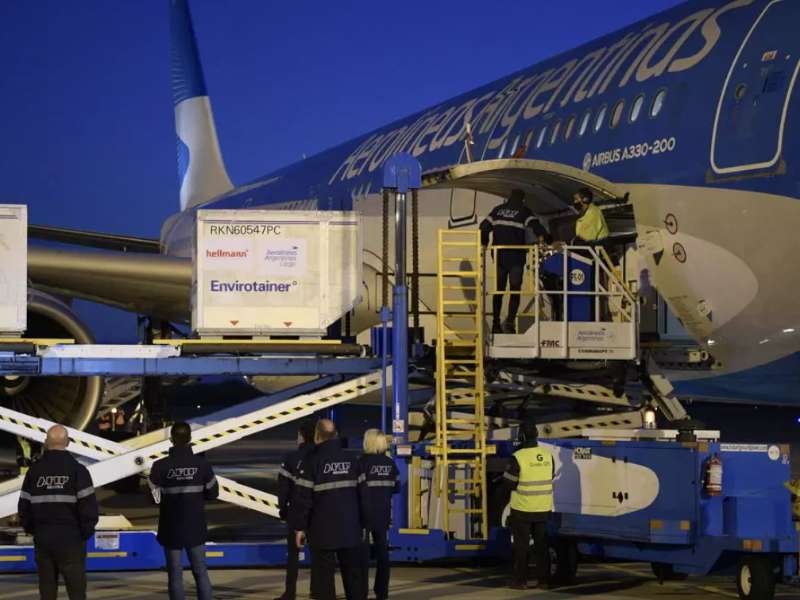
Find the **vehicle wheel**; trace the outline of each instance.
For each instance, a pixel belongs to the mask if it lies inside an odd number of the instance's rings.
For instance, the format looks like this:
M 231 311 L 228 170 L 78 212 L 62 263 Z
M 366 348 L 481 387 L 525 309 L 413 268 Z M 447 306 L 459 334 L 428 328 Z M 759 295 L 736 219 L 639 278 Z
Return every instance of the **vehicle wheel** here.
M 737 571 L 737 589 L 741 600 L 773 600 L 776 581 L 771 562 L 767 556 L 746 556 L 740 560 Z
M 659 583 L 663 583 L 665 581 L 682 581 L 688 579 L 688 574 L 675 571 L 673 564 L 653 562 L 651 564 L 651 568 Z
M 552 581 L 559 585 L 568 585 L 574 582 L 578 567 L 578 553 L 576 543 L 566 539 L 556 540 L 550 550 L 551 558 L 551 573 Z

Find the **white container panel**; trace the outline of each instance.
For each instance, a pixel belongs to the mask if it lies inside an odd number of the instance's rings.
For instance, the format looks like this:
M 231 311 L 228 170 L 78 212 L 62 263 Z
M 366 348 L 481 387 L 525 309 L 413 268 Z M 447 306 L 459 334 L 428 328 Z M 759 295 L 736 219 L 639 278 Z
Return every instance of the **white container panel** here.
M 195 246 L 193 301 L 193 329 L 201 335 L 319 335 L 358 303 L 361 281 L 361 246 L 360 221 L 357 213 L 336 211 L 202 210 L 198 211 Z
M 0 205 L 0 335 L 18 336 L 26 330 L 27 326 L 27 207 L 23 205 Z

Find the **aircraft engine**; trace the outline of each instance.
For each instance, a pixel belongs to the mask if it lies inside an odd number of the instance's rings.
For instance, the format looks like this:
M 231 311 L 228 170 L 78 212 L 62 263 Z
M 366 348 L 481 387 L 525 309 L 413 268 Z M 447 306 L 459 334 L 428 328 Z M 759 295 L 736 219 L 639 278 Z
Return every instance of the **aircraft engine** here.
M 98 376 L 84 377 L 54 377 L 0 376 L 0 403 L 15 410 L 64 424 L 79 429 L 84 429 L 92 420 L 100 404 L 103 393 L 104 379 Z M 94 343 L 94 336 L 71 308 L 53 296 L 31 289 L 28 298 L 28 326 L 26 338 L 68 338 L 84 344 Z

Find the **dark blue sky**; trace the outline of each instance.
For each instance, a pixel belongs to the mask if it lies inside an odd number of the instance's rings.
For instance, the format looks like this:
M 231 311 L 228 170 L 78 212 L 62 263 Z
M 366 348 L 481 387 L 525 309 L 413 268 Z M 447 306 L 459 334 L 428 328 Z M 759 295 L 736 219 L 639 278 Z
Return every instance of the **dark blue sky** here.
M 241 184 L 352 137 L 680 3 L 675 0 L 593 0 L 480 2 L 471 0 L 296 2 L 190 0 L 200 51 L 227 167 L 235 184 Z M 27 202 L 31 222 L 157 237 L 161 222 L 178 207 L 174 131 L 169 75 L 168 0 L 124 1 L 3 0 L 0 4 L 0 133 L 0 202 Z M 106 311 L 99 311 L 106 334 L 112 319 Z

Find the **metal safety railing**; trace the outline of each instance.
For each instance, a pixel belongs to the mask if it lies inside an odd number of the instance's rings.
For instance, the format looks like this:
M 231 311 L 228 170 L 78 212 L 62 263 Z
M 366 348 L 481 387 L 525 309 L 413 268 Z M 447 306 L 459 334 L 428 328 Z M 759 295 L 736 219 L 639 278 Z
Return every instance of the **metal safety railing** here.
M 553 246 L 537 245 L 492 246 L 488 248 L 484 279 L 487 304 L 510 305 L 513 297 L 519 304 L 515 315 L 505 312 L 505 327 L 501 333 L 514 333 L 526 337 L 527 356 L 553 358 L 599 357 L 599 341 L 604 335 L 614 348 L 608 352 L 606 358 L 629 359 L 638 352 L 638 300 L 614 265 L 606 250 L 600 246 L 558 244 Z M 512 340 L 492 335 L 491 346 L 507 344 L 520 346 L 523 337 Z M 514 277 L 521 278 L 512 288 L 509 269 L 515 269 Z M 502 313 L 493 315 L 496 322 Z M 578 328 L 583 339 L 577 339 Z M 594 335 L 595 342 L 587 341 Z M 512 357 L 507 353 L 501 356 Z
M 436 409 L 436 441 L 430 452 L 436 457 L 435 477 L 439 494 L 444 532 L 455 530 L 451 515 L 464 515 L 464 539 L 488 539 L 486 456 L 492 450 L 487 446 L 484 413 L 484 359 L 483 258 L 479 230 L 438 230 L 438 265 Z
M 610 304 L 616 300 L 615 312 L 624 323 L 635 319 L 636 296 L 621 277 L 608 254 L 602 246 L 568 245 L 547 246 L 541 245 L 500 245 L 488 247 L 488 251 L 491 261 L 486 261 L 486 295 L 491 298 L 501 296 L 505 299 L 515 295 L 520 296 L 521 309 L 517 314 L 517 319 L 527 317 L 541 319 L 544 305 L 541 301 L 547 298 L 590 297 L 605 299 Z M 497 277 L 498 253 L 510 251 L 526 254 L 521 290 L 497 289 Z M 591 266 L 593 289 L 585 290 L 570 289 L 570 261 L 577 258 Z M 557 255 L 562 259 L 561 272 L 556 274 L 561 287 L 550 287 L 542 281 L 542 261 Z M 602 303 L 594 302 L 594 321 L 602 320 Z M 552 317 L 546 320 L 569 321 L 568 304 L 558 319 Z M 493 271 L 489 262 L 496 267 Z

